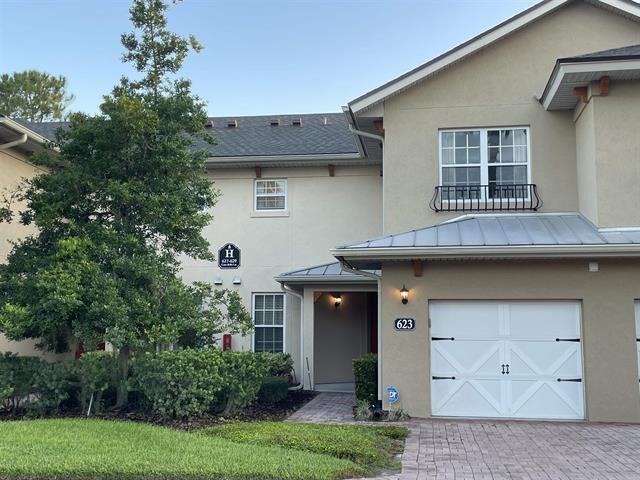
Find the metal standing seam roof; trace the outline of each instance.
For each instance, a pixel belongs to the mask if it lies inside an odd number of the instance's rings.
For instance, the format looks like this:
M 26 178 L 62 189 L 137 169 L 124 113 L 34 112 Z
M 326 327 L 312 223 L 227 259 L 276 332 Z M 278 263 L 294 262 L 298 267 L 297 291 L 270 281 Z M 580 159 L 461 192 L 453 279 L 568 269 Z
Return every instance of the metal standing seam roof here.
M 348 283 L 365 283 L 376 282 L 372 278 L 356 274 L 352 272 L 343 270 L 339 262 L 325 264 L 284 273 L 276 277 L 276 281 L 283 283 L 311 283 L 314 281 L 328 281 Z M 368 270 L 368 272 L 380 276 L 380 270 Z
M 213 156 L 211 160 L 215 163 L 217 157 L 277 156 L 300 155 L 359 155 L 355 137 L 349 130 L 347 119 L 343 113 L 318 113 L 311 114 L 211 117 L 207 119 L 214 125 L 206 130 L 217 140 L 217 145 L 212 146 L 199 139 L 195 139 L 195 148 L 209 150 Z M 49 139 L 53 139 L 57 129 L 68 127 L 68 122 L 46 122 L 38 123 L 18 120 L 19 123 Z M 228 123 L 235 121 L 236 127 L 229 127 Z M 301 125 L 294 125 L 294 120 L 301 120 Z M 278 121 L 276 126 L 271 126 L 274 120 Z
M 579 62 L 581 61 L 586 62 L 594 60 L 598 61 L 640 58 L 640 44 L 633 45 L 610 49 L 569 57 L 557 59 L 561 63 L 572 62 Z
M 640 244 L 640 230 L 624 229 L 599 229 L 582 215 L 577 213 L 557 214 L 540 214 L 512 214 L 494 215 L 488 214 L 464 216 L 425 228 L 387 236 L 337 248 L 338 250 L 409 247 L 421 248 L 456 247 L 562 246 Z

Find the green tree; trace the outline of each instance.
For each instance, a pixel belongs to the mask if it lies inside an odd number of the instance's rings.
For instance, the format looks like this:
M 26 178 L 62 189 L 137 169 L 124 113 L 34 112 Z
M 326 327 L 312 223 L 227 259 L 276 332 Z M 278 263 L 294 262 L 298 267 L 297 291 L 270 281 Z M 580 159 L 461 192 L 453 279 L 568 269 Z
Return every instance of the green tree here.
M 100 115 L 71 114 L 69 129 L 57 133 L 58 154 L 37 157 L 50 171 L 25 182 L 18 199 L 27 203 L 20 215 L 21 224 L 35 224 L 38 233 L 19 241 L 12 250 L 6 265 L 0 266 L 0 327 L 10 339 L 41 338 L 45 348 L 64 351 L 71 336 L 90 345 L 106 341 L 117 347 L 121 382 L 117 405 L 127 403 L 126 381 L 130 351 L 178 341 L 186 328 L 207 325 L 212 335 L 225 329 L 234 332 L 249 329 L 250 317 L 236 293 L 217 292 L 205 284 L 185 285 L 179 276 L 179 255 L 213 261 L 208 243 L 200 231 L 213 219 L 208 212 L 215 204 L 218 192 L 204 174 L 207 152 L 194 149 L 194 137 L 214 142 L 204 131 L 206 116 L 203 103 L 191 93 L 189 81 L 175 77 L 189 51 L 201 48 L 194 39 L 185 39 L 166 30 L 166 4 L 161 0 L 135 0 L 130 11 L 135 32 L 123 36 L 124 61 L 133 62 L 142 77 L 136 81 L 123 78 L 101 105 Z
M 55 76 L 35 70 L 28 70 L 21 72 L 16 72 L 10 75 L 5 73 L 0 76 L 0 113 L 13 117 L 22 118 L 34 122 L 38 122 L 64 119 L 65 111 L 74 98 L 72 94 L 67 94 L 67 79 L 63 76 Z

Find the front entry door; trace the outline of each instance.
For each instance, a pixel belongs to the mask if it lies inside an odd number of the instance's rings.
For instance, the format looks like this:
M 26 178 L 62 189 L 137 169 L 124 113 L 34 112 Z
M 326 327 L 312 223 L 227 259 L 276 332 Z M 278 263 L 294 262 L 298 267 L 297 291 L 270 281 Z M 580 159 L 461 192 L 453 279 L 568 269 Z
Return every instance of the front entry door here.
M 578 302 L 558 301 L 514 302 L 485 301 L 434 301 L 429 303 L 431 326 L 431 385 L 432 415 L 439 416 L 574 419 L 584 419 L 584 400 L 582 380 L 582 358 L 580 332 L 580 308 Z

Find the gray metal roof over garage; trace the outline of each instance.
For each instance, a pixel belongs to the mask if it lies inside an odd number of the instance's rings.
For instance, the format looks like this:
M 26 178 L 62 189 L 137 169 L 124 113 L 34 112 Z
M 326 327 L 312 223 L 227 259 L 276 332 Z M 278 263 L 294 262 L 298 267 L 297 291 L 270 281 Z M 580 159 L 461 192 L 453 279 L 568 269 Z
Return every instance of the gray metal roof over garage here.
M 531 214 L 491 214 L 467 215 L 425 228 L 379 238 L 341 247 L 340 250 L 374 248 L 416 247 L 487 246 L 534 246 L 579 245 L 632 244 L 640 244 L 640 230 L 599 230 L 581 214 L 573 213 L 546 214 L 533 213 Z

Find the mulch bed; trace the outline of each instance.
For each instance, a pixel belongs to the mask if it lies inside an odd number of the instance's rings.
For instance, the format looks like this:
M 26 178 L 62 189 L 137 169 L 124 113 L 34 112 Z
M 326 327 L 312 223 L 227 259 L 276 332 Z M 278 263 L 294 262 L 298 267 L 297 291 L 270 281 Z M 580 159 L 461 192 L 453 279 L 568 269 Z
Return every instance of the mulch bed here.
M 308 391 L 292 391 L 285 400 L 272 404 L 255 403 L 236 414 L 224 417 L 216 415 L 207 415 L 192 419 L 176 419 L 164 417 L 137 411 L 107 411 L 91 417 L 113 420 L 125 420 L 160 425 L 185 430 L 193 430 L 226 423 L 242 421 L 279 421 L 283 420 L 300 408 L 314 397 L 317 393 Z M 78 411 L 67 411 L 55 416 L 55 418 L 76 418 L 86 416 Z M 13 415 L 8 415 L 0 413 L 0 420 L 16 420 L 24 417 Z

